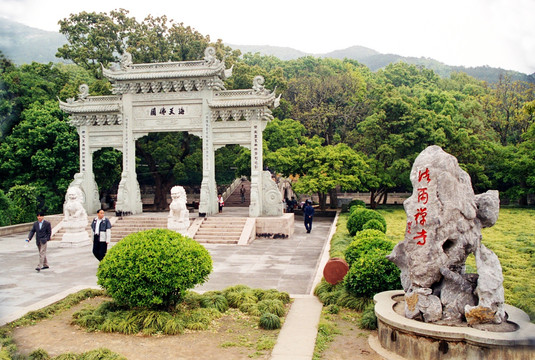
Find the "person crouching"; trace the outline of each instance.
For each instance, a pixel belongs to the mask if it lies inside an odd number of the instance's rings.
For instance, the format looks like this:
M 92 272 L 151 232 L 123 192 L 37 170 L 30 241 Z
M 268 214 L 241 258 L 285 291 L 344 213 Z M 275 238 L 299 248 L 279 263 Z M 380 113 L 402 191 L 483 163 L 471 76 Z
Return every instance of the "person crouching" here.
M 104 210 L 100 208 L 97 212 L 97 216 L 92 222 L 91 226 L 93 237 L 93 253 L 96 258 L 100 261 L 103 259 L 107 251 L 107 247 L 110 242 L 111 238 L 111 224 L 108 218 L 104 217 Z

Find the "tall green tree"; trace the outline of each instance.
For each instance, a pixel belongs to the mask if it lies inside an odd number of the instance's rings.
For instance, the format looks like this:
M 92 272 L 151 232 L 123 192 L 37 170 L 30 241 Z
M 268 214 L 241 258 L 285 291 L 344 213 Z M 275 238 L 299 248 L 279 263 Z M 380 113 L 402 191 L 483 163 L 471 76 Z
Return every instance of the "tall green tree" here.
M 138 177 L 143 184 L 143 178 L 150 178 L 149 183 L 153 182 L 155 189 L 155 193 L 154 204 L 157 210 L 165 210 L 167 207 L 167 196 L 174 185 L 177 185 L 177 179 L 182 180 L 184 184 L 189 182 L 189 176 L 198 179 L 199 168 L 195 169 L 187 169 L 184 165 L 189 157 L 194 156 L 194 159 L 198 160 L 198 153 L 201 146 L 200 139 L 192 135 L 182 133 L 152 133 L 136 141 L 136 152 L 139 159 Z
M 57 102 L 47 101 L 43 104 L 35 103 L 21 113 L 22 120 L 13 130 L 12 134 L 0 144 L 0 188 L 8 189 L 16 185 L 30 185 L 36 188 L 38 193 L 44 200 L 48 212 L 62 212 L 62 205 L 64 201 L 64 196 L 69 184 L 78 168 L 78 137 L 74 128 L 68 125 L 64 119 Z
M 528 129 L 535 119 L 534 114 L 524 111 L 524 104 L 534 100 L 535 98 L 535 85 L 520 81 L 512 81 L 510 76 L 504 75 L 499 77 L 499 81 L 492 88 L 481 100 L 483 104 L 487 120 L 490 125 L 496 132 L 502 145 L 516 144 L 522 141 L 522 135 Z
M 12 128 L 20 121 L 22 112 L 35 102 L 44 103 L 45 101 L 54 100 L 60 91 L 68 81 L 67 75 L 58 67 L 52 63 L 42 64 L 34 62 L 31 64 L 25 64 L 18 67 L 11 65 L 8 61 L 3 63 L 5 67 L 0 70 L 0 139 L 10 133 Z
M 349 64 L 345 64 L 343 71 L 323 74 L 319 76 L 312 74 L 308 76 L 291 79 L 288 84 L 288 89 L 285 93 L 292 105 L 292 117 L 303 123 L 308 130 L 310 136 L 317 135 L 326 139 L 327 145 L 333 145 L 340 142 L 346 142 L 349 136 L 357 123 L 366 112 L 363 106 L 363 100 L 366 89 L 366 84 L 360 73 Z
M 365 190 L 369 179 L 369 168 L 364 158 L 345 144 L 322 146 L 317 137 L 305 145 L 281 148 L 267 156 L 266 161 L 278 172 L 286 176 L 292 176 L 299 179 L 293 186 L 295 193 L 308 194 L 317 193 L 321 210 L 325 210 L 327 196 L 333 189 L 340 188 L 344 190 Z

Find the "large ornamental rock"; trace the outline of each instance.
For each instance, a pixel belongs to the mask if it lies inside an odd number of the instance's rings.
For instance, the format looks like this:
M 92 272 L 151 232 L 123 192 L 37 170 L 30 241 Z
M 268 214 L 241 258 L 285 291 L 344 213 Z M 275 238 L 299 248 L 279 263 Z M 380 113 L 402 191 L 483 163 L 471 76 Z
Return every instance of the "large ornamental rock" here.
M 406 303 L 405 316 L 411 318 L 422 318 L 427 322 L 458 322 L 468 318 L 469 323 L 491 322 L 498 323 L 504 320 L 505 314 L 503 310 L 503 278 L 500 265 L 496 255 L 481 244 L 481 228 L 494 225 L 497 219 L 499 210 L 499 199 L 497 190 L 476 196 L 473 191 L 469 175 L 459 167 L 457 159 L 436 146 L 430 146 L 421 153 L 414 162 L 410 177 L 413 187 L 413 194 L 404 203 L 407 219 L 404 242 L 398 243 L 388 258 L 401 269 L 401 281 L 405 291 Z M 478 274 L 468 274 L 464 272 L 466 259 L 470 253 L 475 253 Z

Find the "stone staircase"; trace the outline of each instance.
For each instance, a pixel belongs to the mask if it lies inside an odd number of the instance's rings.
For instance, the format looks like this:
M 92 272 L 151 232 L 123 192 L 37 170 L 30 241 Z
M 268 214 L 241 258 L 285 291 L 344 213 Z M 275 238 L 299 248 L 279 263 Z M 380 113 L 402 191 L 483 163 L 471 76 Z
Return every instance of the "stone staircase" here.
M 250 181 L 246 180 L 243 180 L 239 186 L 237 186 L 233 193 L 225 200 L 225 207 L 248 207 L 250 203 L 250 190 L 251 186 Z M 245 194 L 245 200 L 243 204 L 241 201 L 241 197 L 240 193 L 241 185 L 243 184 L 246 191 Z
M 149 217 L 125 216 L 127 217 L 118 218 L 112 228 L 112 233 L 111 242 L 117 242 L 121 240 L 126 236 L 132 233 L 156 228 L 167 229 L 167 217 Z
M 194 235 L 193 239 L 200 243 L 219 244 L 238 244 L 247 220 L 247 218 L 231 217 L 214 217 L 206 217 Z
M 194 235 L 193 239 L 200 243 L 221 244 L 238 244 L 248 218 L 242 217 L 220 217 L 216 216 L 202 219 L 198 218 L 194 219 L 190 219 L 192 226 L 195 221 L 202 221 Z M 167 229 L 167 217 L 125 216 L 127 217 L 117 218 L 114 223 L 112 219 L 112 242 L 118 242 L 131 233 L 157 228 Z M 52 240 L 61 241 L 65 232 L 63 228 L 53 235 Z M 90 216 L 86 229 L 91 239 L 91 232 L 90 225 L 95 216 Z M 238 192 L 238 200 L 239 198 L 239 190 Z

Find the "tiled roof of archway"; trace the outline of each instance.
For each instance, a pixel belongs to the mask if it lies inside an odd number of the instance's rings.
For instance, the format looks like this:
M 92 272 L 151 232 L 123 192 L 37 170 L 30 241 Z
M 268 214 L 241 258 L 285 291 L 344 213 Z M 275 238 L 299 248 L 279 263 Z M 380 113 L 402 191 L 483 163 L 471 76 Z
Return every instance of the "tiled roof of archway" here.
M 224 80 L 226 77 L 225 70 L 225 66 L 223 62 L 219 62 L 209 65 L 204 61 L 188 61 L 186 62 L 174 62 L 143 64 L 133 64 L 125 69 L 107 69 L 103 68 L 103 75 L 112 81 L 129 81 L 173 79 L 188 78 L 219 77 Z

